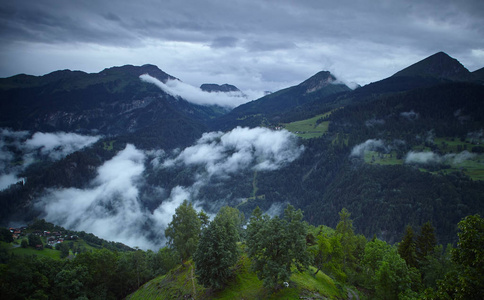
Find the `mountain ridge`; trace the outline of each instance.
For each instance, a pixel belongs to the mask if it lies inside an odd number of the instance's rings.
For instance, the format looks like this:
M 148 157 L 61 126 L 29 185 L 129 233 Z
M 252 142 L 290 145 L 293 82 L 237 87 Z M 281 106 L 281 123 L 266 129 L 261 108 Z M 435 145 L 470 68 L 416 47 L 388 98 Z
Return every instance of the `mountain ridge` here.
M 478 141 L 483 122 L 481 104 L 484 87 L 472 81 L 460 82 L 435 77 L 403 76 L 392 76 L 354 90 L 338 82 L 330 72 L 322 71 L 295 86 L 287 88 L 235 108 L 232 112 L 216 114 L 207 107 L 195 106 L 181 99 L 164 93 L 154 86 L 141 82 L 136 75 L 143 71 L 139 66 L 109 68 L 95 75 L 92 81 L 84 79 L 87 73 L 75 73 L 77 84 L 61 79 L 59 84 L 0 90 L 0 127 L 10 124 L 18 125 L 12 129 L 31 130 L 91 132 L 97 128 L 101 134 L 107 133 L 108 138 L 97 143 L 94 149 L 79 153 L 54 164 L 38 163 L 35 180 L 27 180 L 26 186 L 17 186 L 23 201 L 36 198 L 43 188 L 55 187 L 59 180 L 57 175 L 75 172 L 62 169 L 77 163 L 73 158 L 96 155 L 96 167 L 130 143 L 144 150 L 160 149 L 169 153 L 174 149 L 193 145 L 206 131 L 230 131 L 239 126 L 255 127 L 262 126 L 285 132 L 284 123 L 316 117 L 307 126 L 309 132 L 319 126 L 322 134 L 315 138 L 304 140 L 294 138 L 303 151 L 302 156 L 278 171 L 256 171 L 247 169 L 225 178 L 208 178 L 206 186 L 197 190 L 196 198 L 209 203 L 204 209 L 214 209 L 209 204 L 219 200 L 238 206 L 247 214 L 257 205 L 266 211 L 278 203 L 290 203 L 308 211 L 308 221 L 332 225 L 342 204 L 355 213 L 358 230 L 370 236 L 374 234 L 392 241 L 408 222 L 416 225 L 433 218 L 439 225 L 438 234 L 445 237 L 455 233 L 455 229 L 441 220 L 443 215 L 451 221 L 467 212 L 481 211 L 478 201 L 483 184 L 468 177 L 467 165 L 448 167 L 442 163 L 446 158 L 461 155 L 464 149 L 473 157 L 479 157 L 480 147 L 467 140 L 470 133 Z M 168 196 L 169 190 L 180 186 L 189 188 L 193 182 L 198 165 L 175 164 L 173 168 L 150 169 L 143 199 L 152 210 Z M 430 152 L 435 163 L 420 167 L 405 163 L 405 156 L 412 151 L 424 152 Z M 357 157 L 352 154 L 355 147 L 365 147 L 370 144 L 368 157 Z M 146 187 L 163 187 L 164 193 L 161 197 Z M 390 222 L 388 218 L 394 213 L 391 209 L 398 209 L 400 219 Z M 374 213 L 357 204 L 367 200 L 374 209 Z M 51 76 L 64 78 L 73 71 L 59 71 Z M 71 178 L 92 178 L 96 168 L 92 166 L 89 175 Z M 422 181 L 432 179 L 432 187 L 426 190 Z M 84 179 L 74 187 L 83 188 L 90 182 Z M 435 212 L 428 209 L 429 203 L 444 211 Z M 4 202 L 17 199 L 13 192 Z M 398 166 L 380 165 L 381 160 Z M 412 208 L 423 206 L 425 210 L 416 211 Z M 452 212 L 445 208 L 452 201 Z M 73 180 L 65 182 L 65 187 L 71 186 Z M 34 171 L 28 170 L 25 177 L 31 176 Z M 380 175 L 385 174 L 397 173 L 394 177 Z M 382 216 L 376 215 L 379 209 L 384 212 Z M 412 197 L 398 196 L 407 193 Z
M 351 91 L 351 89 L 343 83 L 337 80 L 337 78 L 328 71 L 321 71 L 297 85 L 280 90 L 239 106 L 235 108 L 227 114 L 220 117 L 212 122 L 212 128 L 226 130 L 229 128 L 237 126 L 247 126 L 251 127 L 274 122 L 278 119 L 281 114 L 297 107 L 318 99 L 324 98 L 332 95 Z
M 392 77 L 400 77 L 405 76 L 416 77 L 414 76 L 423 77 L 432 77 L 440 79 L 454 80 L 459 81 L 466 81 L 472 79 L 471 73 L 456 59 L 443 52 L 438 52 L 416 63 L 409 66 L 394 74 Z

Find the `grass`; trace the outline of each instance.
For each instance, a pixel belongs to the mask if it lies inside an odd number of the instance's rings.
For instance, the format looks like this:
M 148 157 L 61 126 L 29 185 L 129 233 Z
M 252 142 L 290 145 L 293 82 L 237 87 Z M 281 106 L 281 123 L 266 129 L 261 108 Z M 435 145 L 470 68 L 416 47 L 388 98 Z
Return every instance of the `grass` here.
M 329 115 L 330 113 L 322 114 L 309 119 L 287 123 L 283 124 L 284 128 L 289 131 L 297 135 L 302 138 L 307 139 L 319 137 L 328 131 L 329 121 L 324 121 L 318 124 L 315 122 L 319 119 Z
M 33 255 L 47 257 L 54 259 L 60 260 L 60 251 L 54 249 L 50 249 L 45 247 L 46 243 L 45 239 L 46 238 L 42 237 L 42 241 L 44 245 L 43 250 L 38 250 L 31 247 L 24 248 L 20 247 L 13 247 L 13 244 L 2 243 L 7 247 L 9 253 L 16 255 Z M 63 243 L 68 243 L 73 242 L 75 247 L 79 245 L 83 247 L 85 252 L 86 251 L 98 249 L 90 245 L 83 240 L 78 240 L 76 241 L 66 241 Z M 21 240 L 17 240 L 18 243 L 20 246 Z M 72 251 L 70 249 L 70 255 L 73 255 Z
M 58 260 L 60 260 L 60 251 L 52 249 L 46 248 L 42 250 L 38 250 L 31 247 L 24 248 L 20 247 L 19 247 L 14 248 L 12 247 L 8 249 L 9 253 L 11 253 L 15 255 L 33 255 L 47 257 Z
M 112 140 L 112 141 L 103 142 L 103 146 L 104 150 L 111 151 L 113 150 L 113 145 L 115 141 L 116 140 Z
M 150 281 L 138 289 L 137 291 L 126 298 L 131 300 L 144 299 L 183 299 L 187 298 L 200 299 L 219 299 L 223 300 L 242 299 L 289 299 L 312 298 L 339 299 L 346 298 L 345 292 L 338 288 L 337 284 L 328 276 L 321 272 L 314 276 L 315 269 L 311 268 L 305 272 L 301 273 L 294 273 L 291 278 L 288 288 L 281 287 L 275 291 L 265 288 L 255 273 L 251 271 L 251 262 L 247 256 L 243 254 L 234 268 L 234 276 L 224 289 L 219 291 L 213 291 L 205 288 L 198 284 L 195 275 L 192 280 L 194 268 L 193 262 L 189 262 L 186 266 L 179 266 L 171 271 L 167 274 L 156 278 Z
M 258 189 L 257 184 L 257 171 L 254 171 L 254 175 L 252 184 L 253 188 L 252 197 L 256 197 Z
M 468 149 L 469 153 L 474 145 L 467 141 L 461 141 L 460 139 L 456 138 L 442 137 L 444 138 L 436 138 L 434 139 L 434 143 L 438 146 L 440 151 L 444 153 L 457 153 Z
M 403 164 L 403 160 L 401 159 L 397 159 L 396 156 L 397 158 L 396 152 L 392 152 L 388 154 L 381 154 L 375 151 L 366 151 L 364 155 L 364 159 L 366 163 L 372 164 L 385 165 L 394 165 Z
M 330 298 L 344 298 L 343 292 L 339 289 L 334 281 L 327 275 L 320 271 L 314 277 L 313 275 L 316 270 L 314 267 L 310 267 L 306 272 L 302 273 L 295 273 L 291 278 L 299 287 L 313 294 L 323 295 Z
M 207 299 L 206 293 L 206 289 L 202 286 L 198 284 L 194 274 L 194 264 L 190 261 L 183 266 L 181 265 L 172 270 L 167 274 L 156 278 L 148 282 L 142 286 L 135 292 L 127 297 L 125 298 L 130 300 L 145 299 L 194 299 Z

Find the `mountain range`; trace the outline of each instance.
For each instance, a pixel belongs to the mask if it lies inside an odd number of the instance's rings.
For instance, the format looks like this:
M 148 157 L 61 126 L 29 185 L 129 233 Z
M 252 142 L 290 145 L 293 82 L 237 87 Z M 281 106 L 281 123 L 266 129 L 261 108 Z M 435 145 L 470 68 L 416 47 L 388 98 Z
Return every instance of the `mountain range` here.
M 456 223 L 467 214 L 484 213 L 484 150 L 482 146 L 484 122 L 484 68 L 471 73 L 454 58 L 439 52 L 398 72 L 390 77 L 352 90 L 328 71 L 321 71 L 299 84 L 270 94 L 230 110 L 216 105 L 198 105 L 139 78 L 146 74 L 165 84 L 179 80 L 152 65 L 112 67 L 95 74 L 65 70 L 41 76 L 20 75 L 0 79 L 0 126 L 3 130 L 1 153 L 5 176 L 14 176 L 20 180 L 0 192 L 2 206 L 1 223 L 26 222 L 39 217 L 75 230 L 90 230 L 106 239 L 122 238 L 129 246 L 135 235 L 144 236 L 147 247 L 158 245 L 164 240 L 159 228 L 167 225 L 170 208 L 185 197 L 211 214 L 225 203 L 237 207 L 247 215 L 257 206 L 276 216 L 287 202 L 304 210 L 307 222 L 334 226 L 343 207 L 350 211 L 357 232 L 377 236 L 391 242 L 400 239 L 407 224 L 418 226 L 430 220 L 435 227 L 440 243 L 455 242 Z M 76 140 L 83 136 L 97 136 L 96 141 L 54 159 L 51 153 L 68 148 L 61 143 L 49 149 L 43 144 L 31 146 L 37 133 L 57 135 L 61 133 L 76 133 Z M 199 90 L 211 93 L 242 92 L 233 85 L 203 84 Z M 98 192 L 108 190 L 120 172 L 128 175 L 120 184 L 132 188 L 125 191 L 116 187 L 109 195 Z M 111 175 L 111 167 L 127 156 L 126 163 Z M 82 213 L 69 215 L 68 205 L 83 208 Z M 109 224 L 110 231 L 88 224 Z M 132 224 L 133 232 L 117 228 Z M 77 204 L 91 198 L 88 208 Z M 126 224 L 110 224 L 108 220 L 122 220 Z

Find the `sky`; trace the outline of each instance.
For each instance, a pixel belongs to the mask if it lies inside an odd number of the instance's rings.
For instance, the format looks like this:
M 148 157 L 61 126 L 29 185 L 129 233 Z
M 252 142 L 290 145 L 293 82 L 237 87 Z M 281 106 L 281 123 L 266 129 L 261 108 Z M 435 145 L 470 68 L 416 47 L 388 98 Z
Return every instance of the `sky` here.
M 412 64 L 439 51 L 443 51 L 457 59 L 471 71 L 484 67 L 484 1 L 419 0 L 415 1 L 371 0 L 342 0 L 334 1 L 312 0 L 230 0 L 166 0 L 110 1 L 88 0 L 71 1 L 59 0 L 24 0 L 20 1 L 2 1 L 0 8 L 0 78 L 20 74 L 43 75 L 62 68 L 95 73 L 112 66 L 154 64 L 167 73 L 197 88 L 201 83 L 233 84 L 243 91 L 273 91 L 300 83 L 321 70 L 328 70 L 344 81 L 363 85 L 383 79 Z

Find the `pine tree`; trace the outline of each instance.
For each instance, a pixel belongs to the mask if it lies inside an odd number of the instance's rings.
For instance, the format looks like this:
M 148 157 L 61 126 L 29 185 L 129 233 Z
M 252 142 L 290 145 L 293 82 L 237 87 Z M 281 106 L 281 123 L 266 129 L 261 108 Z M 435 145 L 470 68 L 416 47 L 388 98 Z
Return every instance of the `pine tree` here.
M 355 261 L 354 252 L 356 249 L 355 236 L 353 228 L 353 223 L 350 218 L 350 214 L 346 208 L 343 208 L 339 214 L 340 220 L 336 227 L 336 234 L 340 235 L 343 254 L 343 268 L 346 270 L 353 265 L 354 261 Z
M 426 256 L 432 254 L 437 243 L 434 228 L 430 222 L 425 222 L 427 223 L 423 224 L 420 232 L 416 239 L 416 257 L 419 263 L 423 262 Z
M 408 266 L 412 267 L 416 267 L 417 265 L 415 249 L 416 249 L 414 238 L 414 233 L 413 228 L 409 225 L 407 225 L 405 233 L 402 240 L 398 246 L 398 254 L 404 259 Z

